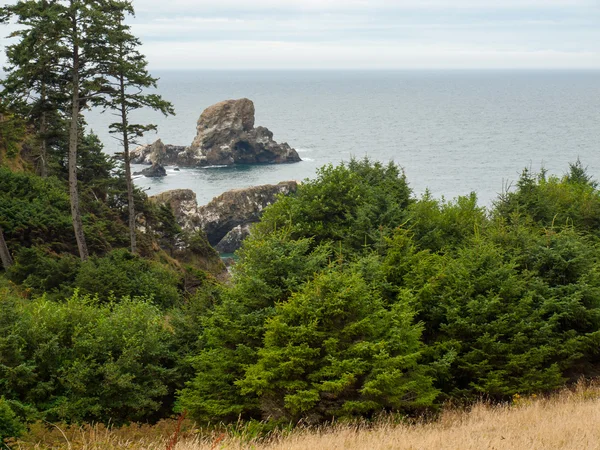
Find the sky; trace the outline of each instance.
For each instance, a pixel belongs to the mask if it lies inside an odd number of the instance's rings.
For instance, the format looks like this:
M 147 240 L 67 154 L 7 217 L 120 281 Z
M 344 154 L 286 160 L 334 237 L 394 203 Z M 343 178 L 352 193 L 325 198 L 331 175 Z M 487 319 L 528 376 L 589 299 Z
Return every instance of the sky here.
M 150 69 L 374 69 L 600 69 L 600 0 L 134 0 L 136 15 L 129 20 L 134 32 L 143 42 L 142 52 L 148 57 Z M 1 26 L 3 43 L 11 27 Z

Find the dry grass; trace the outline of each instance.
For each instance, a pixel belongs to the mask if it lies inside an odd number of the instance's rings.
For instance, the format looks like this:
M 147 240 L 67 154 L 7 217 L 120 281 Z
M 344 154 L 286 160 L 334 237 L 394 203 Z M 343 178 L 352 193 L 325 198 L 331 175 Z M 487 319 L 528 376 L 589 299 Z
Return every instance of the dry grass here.
M 576 390 L 563 392 L 549 399 L 527 399 L 517 398 L 513 404 L 502 406 L 477 405 L 469 411 L 446 410 L 436 422 L 416 425 L 397 425 L 390 423 L 381 423 L 370 428 L 357 426 L 341 425 L 319 429 L 297 430 L 288 435 L 275 436 L 263 441 L 244 441 L 235 436 L 215 433 L 208 435 L 193 437 L 189 428 L 183 427 L 182 440 L 175 446 L 175 450 L 215 450 L 220 449 L 243 450 L 335 450 L 432 449 L 439 450 L 446 449 L 467 450 L 474 449 L 521 450 L 542 449 L 546 450 L 567 449 L 585 450 L 590 449 L 600 449 L 600 386 L 579 386 Z M 146 438 L 122 430 L 88 429 L 81 431 L 79 437 L 69 446 L 64 439 L 62 444 L 44 442 L 27 444 L 23 442 L 14 448 L 27 449 L 77 449 L 94 450 L 116 449 L 153 450 L 166 448 L 168 437 L 159 438 L 154 432 L 154 439 Z

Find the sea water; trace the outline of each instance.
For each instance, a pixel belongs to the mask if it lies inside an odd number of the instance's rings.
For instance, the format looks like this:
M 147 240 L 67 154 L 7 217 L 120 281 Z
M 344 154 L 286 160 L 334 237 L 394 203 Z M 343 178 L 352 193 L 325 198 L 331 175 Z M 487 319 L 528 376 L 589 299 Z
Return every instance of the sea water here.
M 600 180 L 600 71 L 197 71 L 152 73 L 160 78 L 158 93 L 173 103 L 177 116 L 166 118 L 152 111 L 139 111 L 133 116 L 137 122 L 158 124 L 158 132 L 146 135 L 139 143 L 150 143 L 160 137 L 165 144 L 190 145 L 196 133 L 196 120 L 205 108 L 221 100 L 247 97 L 255 102 L 256 124 L 270 128 L 277 142 L 287 142 L 297 150 L 303 161 L 295 164 L 225 167 L 175 170 L 167 166 L 168 177 L 156 179 L 137 177 L 134 182 L 151 195 L 171 189 L 188 188 L 196 192 L 200 205 L 227 190 L 294 179 L 314 178 L 317 168 L 326 164 L 366 157 L 384 162 L 393 161 L 404 168 L 408 182 L 418 196 L 428 189 L 435 196 L 449 199 L 476 191 L 481 205 L 490 205 L 500 193 L 512 187 L 525 167 L 536 171 L 543 167 L 551 174 L 562 175 L 579 158 L 592 176 Z M 120 151 L 118 144 L 107 132 L 108 124 L 116 119 L 108 112 L 91 111 L 86 114 L 87 123 L 100 137 L 108 154 Z

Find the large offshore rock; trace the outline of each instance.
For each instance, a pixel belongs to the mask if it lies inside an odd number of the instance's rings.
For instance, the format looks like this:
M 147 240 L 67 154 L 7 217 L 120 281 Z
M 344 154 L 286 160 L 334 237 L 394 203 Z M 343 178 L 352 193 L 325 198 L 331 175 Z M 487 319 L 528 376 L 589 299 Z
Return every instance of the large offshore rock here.
M 228 191 L 215 198 L 205 206 L 198 206 L 195 193 L 188 189 L 171 190 L 152 197 L 153 201 L 169 205 L 178 223 L 185 231 L 194 232 L 201 231 L 206 234 L 209 243 L 221 253 L 232 253 L 240 247 L 243 240 L 250 233 L 250 224 L 259 221 L 265 207 L 274 202 L 280 194 L 288 194 L 297 190 L 297 181 L 287 181 L 274 185 L 265 185 Z
M 255 110 L 253 102 L 248 99 L 244 98 L 237 100 L 226 100 L 213 105 L 205 109 L 201 114 L 197 124 L 197 134 L 191 145 L 192 148 L 198 148 L 209 149 L 226 144 L 237 138 L 244 133 L 253 129 L 255 120 Z
M 211 106 L 203 111 L 197 123 L 197 135 L 189 147 L 165 145 L 160 139 L 151 144 L 138 147 L 131 152 L 131 162 L 141 164 L 177 165 L 184 167 L 198 167 L 216 165 L 285 163 L 302 161 L 297 152 L 286 143 L 277 143 L 273 138 L 273 133 L 265 127 L 254 127 L 255 111 L 253 102 L 246 98 L 236 100 L 226 100 Z

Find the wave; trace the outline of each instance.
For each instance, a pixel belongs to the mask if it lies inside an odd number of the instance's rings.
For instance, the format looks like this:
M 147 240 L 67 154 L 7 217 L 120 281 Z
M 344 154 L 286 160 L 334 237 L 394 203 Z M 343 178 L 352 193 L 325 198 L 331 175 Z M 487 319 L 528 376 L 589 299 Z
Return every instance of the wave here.
M 296 148 L 295 150 L 299 153 L 304 153 L 313 152 L 314 150 L 315 149 L 305 148 Z
M 205 166 L 201 168 L 203 169 L 209 169 L 222 168 L 231 167 L 228 165 L 211 165 L 209 166 Z

